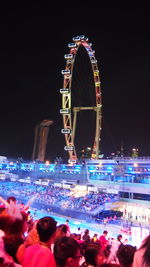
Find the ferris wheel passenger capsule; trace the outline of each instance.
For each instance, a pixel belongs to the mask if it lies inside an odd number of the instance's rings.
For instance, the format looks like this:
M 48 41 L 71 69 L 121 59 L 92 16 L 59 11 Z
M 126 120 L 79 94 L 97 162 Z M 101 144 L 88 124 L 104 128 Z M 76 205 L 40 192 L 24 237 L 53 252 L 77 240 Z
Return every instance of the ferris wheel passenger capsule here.
M 64 57 L 66 59 L 72 59 L 73 58 L 73 54 L 65 54 Z
M 69 59 L 65 62 L 68 64 L 72 64 L 73 62 L 73 58 L 72 60 L 70 59 Z
M 64 88 L 60 89 L 60 91 L 61 94 L 66 94 L 70 93 L 70 89 L 68 88 Z
M 61 133 L 64 134 L 70 134 L 71 133 L 71 129 L 70 128 L 68 129 L 61 129 Z
M 68 46 L 70 48 L 76 48 L 77 46 L 77 44 L 75 43 L 69 43 Z
M 95 59 L 91 59 L 91 63 L 94 64 L 98 63 L 97 62 L 97 60 Z
M 88 53 L 92 51 L 91 49 L 92 48 L 87 45 L 85 45 L 86 50 Z
M 94 71 L 94 76 L 98 76 L 99 74 L 99 70 L 95 70 L 97 71 Z
M 102 104 L 97 104 L 97 107 L 102 108 Z
M 69 159 L 68 162 L 70 164 L 76 164 L 77 160 L 75 159 Z
M 93 56 L 95 51 L 91 50 L 93 51 L 88 51 L 89 56 Z
M 80 37 L 78 35 L 77 37 L 73 37 L 72 40 L 75 42 L 80 41 Z
M 100 80 L 99 82 L 95 82 L 95 86 L 98 86 L 96 87 L 100 86 Z
M 85 37 L 86 36 L 82 35 L 77 36 L 81 39 L 79 40 L 85 39 Z
M 71 71 L 69 70 L 62 70 L 61 73 L 62 75 L 71 74 Z
M 66 109 L 68 108 L 64 109 L 60 109 L 60 114 L 70 114 L 70 109 Z
M 72 146 L 68 145 L 70 146 L 65 146 L 64 149 L 66 151 L 73 151 L 74 150 L 74 146 Z

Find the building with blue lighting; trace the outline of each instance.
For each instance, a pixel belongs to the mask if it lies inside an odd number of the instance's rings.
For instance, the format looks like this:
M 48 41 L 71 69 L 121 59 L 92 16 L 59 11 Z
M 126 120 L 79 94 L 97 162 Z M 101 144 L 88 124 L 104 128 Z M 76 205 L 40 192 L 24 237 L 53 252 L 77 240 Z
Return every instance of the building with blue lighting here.
M 68 182 L 84 184 L 91 185 L 92 187 L 105 192 L 119 194 L 121 199 L 150 201 L 150 158 L 121 158 L 94 160 L 88 160 L 81 164 L 52 164 L 48 163 L 28 162 L 22 162 L 6 160 L 2 160 L 0 163 L 0 178 L 3 179 L 7 178 L 13 179 L 12 174 L 17 179 L 30 177 L 32 182 L 38 179 L 47 179 L 56 182 L 64 180 Z

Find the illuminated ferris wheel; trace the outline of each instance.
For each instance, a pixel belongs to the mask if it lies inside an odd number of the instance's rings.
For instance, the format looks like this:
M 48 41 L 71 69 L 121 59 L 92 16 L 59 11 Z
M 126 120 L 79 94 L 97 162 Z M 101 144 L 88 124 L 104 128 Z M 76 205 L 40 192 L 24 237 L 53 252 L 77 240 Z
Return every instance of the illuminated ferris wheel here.
M 63 78 L 63 88 L 59 90 L 62 95 L 62 108 L 59 110 L 63 117 L 63 129 L 61 129 L 61 133 L 65 135 L 66 146 L 64 148 L 65 151 L 68 151 L 69 155 L 69 162 L 76 162 L 77 156 L 75 145 L 75 138 L 77 118 L 77 113 L 86 110 L 92 110 L 96 113 L 95 120 L 95 137 L 93 141 L 92 154 L 91 152 L 92 158 L 98 159 L 100 151 L 99 146 L 101 130 L 101 117 L 102 119 L 101 110 L 102 106 L 101 101 L 101 94 L 100 77 L 94 50 L 92 50 L 92 44 L 88 42 L 88 38 L 83 35 L 72 38 L 73 43 L 69 43 L 68 46 L 70 50 L 69 53 L 64 55 L 66 61 L 66 65 L 65 69 L 61 71 Z M 76 57 L 77 57 L 78 51 L 81 46 L 84 47 L 89 58 L 92 70 L 95 92 L 95 106 L 89 106 L 73 107 L 71 98 L 72 88 L 72 79 Z

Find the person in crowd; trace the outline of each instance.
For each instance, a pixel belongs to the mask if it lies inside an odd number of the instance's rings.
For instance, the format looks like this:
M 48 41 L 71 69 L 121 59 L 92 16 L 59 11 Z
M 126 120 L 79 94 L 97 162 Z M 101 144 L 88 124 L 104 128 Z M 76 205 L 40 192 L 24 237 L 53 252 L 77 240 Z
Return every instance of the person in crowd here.
M 7 198 L 7 202 L 10 204 L 12 202 L 14 202 L 15 205 L 17 202 L 16 197 L 12 196 L 11 196 Z
M 55 267 L 55 260 L 53 254 L 51 250 L 51 245 L 54 241 L 55 237 L 56 229 L 57 222 L 51 217 L 49 215 L 38 220 L 36 227 L 37 228 L 37 232 L 39 236 L 39 243 L 30 246 L 26 248 L 23 256 L 22 265 L 24 267 L 49 267 L 47 266 Z
M 0 266 L 3 267 L 21 267 L 21 265 L 14 262 L 13 258 L 5 251 L 4 244 L 1 238 L 0 243 Z
M 77 234 L 77 236 L 76 240 L 81 244 L 83 244 L 84 241 L 82 239 L 81 234 Z
M 92 238 L 91 241 L 95 243 L 99 243 L 98 235 L 99 234 L 95 233 Z
M 54 244 L 56 240 L 62 237 L 67 236 L 67 234 L 68 228 L 66 224 L 61 224 L 59 225 L 58 225 L 56 230 L 54 243 L 52 244 L 51 245 L 51 249 L 53 253 L 54 248 Z M 71 234 L 70 235 L 71 237 Z
M 33 225 L 33 216 L 31 215 L 31 211 L 28 210 L 27 213 L 27 218 L 28 224 L 31 224 L 31 229 Z
M 36 225 L 37 225 L 38 220 L 35 220 L 32 228 L 27 234 L 27 235 L 23 244 L 20 245 L 18 249 L 16 254 L 17 260 L 20 264 L 22 262 L 24 253 L 26 248 L 30 246 L 35 244 L 40 243 L 40 239 L 38 234 Z
M 54 244 L 54 255 L 57 267 L 79 267 L 80 265 L 80 261 L 82 257 L 79 243 L 73 238 L 71 237 L 65 236 L 56 240 Z
M 89 267 L 87 266 L 97 267 L 104 262 L 105 257 L 104 256 L 104 252 L 103 254 L 102 247 L 101 248 L 100 244 L 91 242 L 91 243 L 88 244 L 85 250 L 84 256 L 85 260 L 85 261 L 82 265 L 82 267 Z
M 91 240 L 90 234 L 89 233 L 89 229 L 86 229 L 84 232 L 83 236 L 82 237 L 83 242 L 84 241 L 82 245 L 83 252 L 83 256 L 85 251 L 85 250 L 87 246 Z
M 82 255 L 83 255 L 84 251 L 84 240 L 83 242 L 81 234 L 75 234 L 77 235 L 76 238 L 77 241 L 80 245 L 80 247 Z
M 14 220 L 7 222 L 7 226 L 5 229 L 5 234 L 3 237 L 5 251 L 13 258 L 15 262 L 18 262 L 16 255 L 18 249 L 20 245 L 24 243 L 25 237 L 24 233 L 27 231 L 27 218 L 25 214 L 20 214 L 22 215 L 22 219 L 18 219 Z
M 121 244 L 122 246 L 122 236 L 120 233 L 117 237 L 117 239 L 113 239 L 111 243 L 110 252 L 109 257 L 108 255 L 107 263 L 118 263 L 119 265 L 119 262 L 116 254 Z
M 70 232 L 71 232 L 69 224 L 69 220 L 67 219 L 66 218 L 65 224 L 67 227 L 67 236 L 70 236 Z
M 28 227 L 28 233 L 26 233 L 27 236 L 32 229 L 33 229 L 34 225 L 34 220 L 29 220 L 31 221 L 27 221 Z
M 7 263 L 11 265 L 8 266 L 17 266 L 16 252 L 20 244 L 24 243 L 24 232 L 26 231 L 27 221 L 25 215 L 20 213 L 20 210 L 18 206 L 12 201 L 10 201 L 10 203 L 5 209 L 5 211 L 0 214 L 0 228 L 2 232 L 3 230 L 3 235 L 1 235 L 0 242 L 0 250 L 1 260 L 2 266 L 6 266 L 3 264 Z
M 77 234 L 80 234 L 82 237 L 82 230 L 79 226 L 77 229 Z
M 15 206 L 16 204 L 16 198 L 13 196 L 11 196 L 6 199 L 8 200 L 3 199 L 5 198 L 0 197 L 0 203 L 1 201 L 0 210 L 0 215 L 4 215 L 8 213 L 7 210 L 9 206 L 9 205 L 13 203 Z
M 111 199 L 114 199 L 115 195 L 111 194 L 101 193 L 102 192 L 96 193 L 90 193 L 90 192 L 85 196 L 87 197 L 72 198 L 72 197 L 69 193 L 70 193 L 70 189 L 58 188 L 51 184 L 47 187 L 40 185 L 21 183 L 17 181 L 14 182 L 10 181 L 1 181 L 0 188 L 0 194 L 8 196 L 9 194 L 11 197 L 12 191 L 14 195 L 15 193 L 14 197 L 18 197 L 21 191 L 22 193 L 22 198 L 29 201 L 25 205 L 22 201 L 22 203 L 20 206 L 21 210 L 26 211 L 28 210 L 30 205 L 34 201 L 38 202 L 39 204 L 54 205 L 61 207 L 65 200 L 66 209 L 67 208 L 71 208 L 76 209 L 80 211 L 88 212 L 98 208 L 100 203 L 101 204 L 111 201 Z M 1 201 L 4 205 L 5 207 L 6 202 Z M 0 207 L 0 211 L 3 210 L 3 207 Z
M 27 218 L 26 214 L 21 212 L 19 206 L 13 202 L 7 207 L 4 212 L 0 213 L 0 229 L 6 234 L 17 234 L 22 236 L 23 238 L 24 233 L 27 229 Z
M 17 202 L 17 200 L 15 196 L 11 196 L 6 199 L 8 200 L 3 199 L 5 198 L 0 197 L 0 201 L 4 204 L 3 205 L 4 208 L 0 210 L 0 215 L 3 215 L 4 216 L 8 214 L 9 216 L 14 217 L 19 216 L 21 218 L 23 214 L 23 216 L 27 216 L 27 214 L 25 210 L 21 209 L 20 203 L 19 205 Z
M 66 236 L 67 236 L 67 234 L 68 228 L 66 224 L 61 224 L 57 226 L 57 228 L 55 236 L 55 240 L 61 237 Z
M 150 235 L 147 237 L 146 237 L 142 243 L 141 247 L 135 252 L 133 262 L 133 267 L 149 267 L 150 265 Z
M 136 247 L 135 247 L 131 245 L 121 245 L 118 249 L 117 253 L 117 257 L 119 261 L 121 267 L 132 267 L 134 255 L 136 251 Z
M 104 230 L 102 235 L 100 235 L 99 240 L 101 246 L 103 251 L 107 248 L 108 242 L 108 240 L 106 238 L 108 234 L 108 231 L 106 230 Z
M 86 229 L 84 232 L 83 236 L 82 237 L 82 238 L 87 245 L 91 240 L 89 232 L 89 229 Z
M 77 240 L 77 233 L 70 233 L 70 237 L 76 240 Z
M 21 244 L 23 244 L 23 240 L 20 236 L 16 235 L 6 235 L 3 237 L 4 243 L 4 248 L 7 254 L 11 256 L 14 261 L 15 262 L 17 263 L 18 261 L 16 255 L 18 249 Z

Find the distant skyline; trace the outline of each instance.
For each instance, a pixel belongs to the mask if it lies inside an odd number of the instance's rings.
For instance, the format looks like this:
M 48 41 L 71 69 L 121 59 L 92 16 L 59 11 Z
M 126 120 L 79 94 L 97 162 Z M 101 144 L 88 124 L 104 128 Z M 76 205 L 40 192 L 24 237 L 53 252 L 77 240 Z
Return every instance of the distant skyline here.
M 47 9 L 37 4 L 28 9 L 24 8 L 2 8 L 0 19 L 1 38 L 0 47 L 0 84 L 1 92 L 0 119 L 1 123 L 0 140 L 0 155 L 6 156 L 10 158 L 21 157 L 25 159 L 31 159 L 34 142 L 34 129 L 37 123 L 45 119 L 49 119 L 55 121 L 50 127 L 46 155 L 46 159 L 51 160 L 58 156 L 69 157 L 64 151 L 65 141 L 64 136 L 60 133 L 63 126 L 62 117 L 59 112 L 61 105 L 61 95 L 58 90 L 63 87 L 63 78 L 60 71 L 65 68 L 65 63 L 64 54 L 69 53 L 68 43 L 72 42 L 72 37 L 83 34 L 89 38 L 97 60 L 100 73 L 102 97 L 102 130 L 100 146 L 101 153 L 107 156 L 114 152 L 120 150 L 122 142 L 124 147 L 124 151 L 128 156 L 134 146 L 139 149 L 139 156 L 150 156 L 150 125 L 149 121 L 150 109 L 149 101 L 150 97 L 150 48 L 149 9 L 141 8 L 128 9 L 118 8 L 103 8 L 99 10 L 95 8 L 71 8 Z M 87 126 L 87 119 L 85 119 L 81 129 L 80 138 L 80 144 L 75 145 L 82 147 L 82 142 L 92 134 L 86 130 L 92 126 Z M 84 96 L 91 94 L 86 88 L 82 88 Z M 78 76 L 79 81 L 83 80 L 82 70 L 78 71 L 82 73 Z M 85 79 L 88 80 L 89 76 L 87 73 Z

